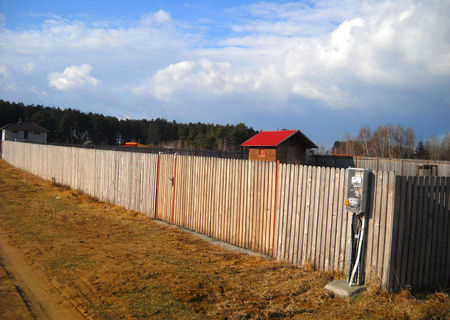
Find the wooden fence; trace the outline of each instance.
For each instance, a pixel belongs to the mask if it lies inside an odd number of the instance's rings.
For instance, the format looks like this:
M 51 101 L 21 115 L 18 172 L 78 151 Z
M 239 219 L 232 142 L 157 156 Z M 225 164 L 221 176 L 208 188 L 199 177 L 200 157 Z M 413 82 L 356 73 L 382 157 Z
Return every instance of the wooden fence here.
M 344 204 L 345 192 L 347 185 L 347 171 L 342 169 L 287 165 L 283 165 L 281 180 L 279 215 L 277 241 L 277 257 L 299 265 L 310 262 L 319 270 L 332 270 L 345 271 L 348 263 L 350 224 L 351 215 L 347 212 Z M 395 176 L 393 172 L 386 172 L 378 171 L 371 175 L 370 184 L 371 194 L 368 206 L 370 210 L 367 214 L 368 222 L 366 254 L 366 277 L 381 283 L 382 287 L 387 288 L 390 280 L 392 229 L 394 206 Z
M 141 212 L 154 217 L 155 209 L 156 181 L 157 159 L 158 155 L 142 153 L 121 152 L 97 149 L 86 149 L 82 148 L 54 146 L 43 144 L 33 144 L 4 141 L 3 146 L 3 159 L 21 169 L 28 171 L 45 179 L 54 181 L 82 191 L 100 200 L 117 204 L 129 209 Z
M 184 156 L 160 155 L 160 168 L 159 172 L 157 218 L 197 232 L 243 247 L 268 255 L 272 254 L 274 214 L 275 178 L 276 163 Z
M 450 256 L 449 207 L 450 195 L 449 191 L 450 177 L 397 177 L 396 189 L 395 214 L 393 224 L 393 244 L 391 254 L 392 264 L 389 287 L 395 290 L 408 286 L 414 288 L 433 287 L 437 285 L 444 287 L 450 287 Z
M 342 168 L 354 167 L 373 170 L 392 171 L 397 175 L 404 176 L 428 175 L 441 176 L 450 176 L 450 161 L 421 160 L 413 159 L 400 159 L 380 158 L 370 157 L 348 156 L 316 155 L 314 155 L 308 158 L 308 165 Z M 426 166 L 431 167 L 429 170 Z
M 102 200 L 118 204 L 126 208 L 142 212 L 152 217 L 258 252 L 299 265 L 311 262 L 318 270 L 334 270 L 346 272 L 349 252 L 350 215 L 343 204 L 348 174 L 344 169 L 291 165 L 254 161 L 160 154 L 161 155 L 10 142 L 5 142 L 3 158 L 11 164 L 40 176 L 85 192 Z M 368 216 L 368 228 L 365 257 L 367 278 L 379 281 L 383 288 L 396 289 L 409 285 L 419 288 L 449 282 L 449 244 L 447 179 L 427 180 L 428 189 L 434 188 L 433 199 L 438 198 L 438 202 L 423 200 L 431 194 L 419 185 L 416 193 L 407 191 L 401 181 L 393 172 L 375 171 L 370 178 L 371 191 Z M 411 283 L 411 274 L 417 275 L 415 271 L 409 269 L 409 260 L 416 259 L 415 248 L 425 242 L 438 245 L 430 251 L 433 260 L 420 275 L 420 280 Z M 423 225 L 438 231 L 432 235 L 421 231 L 421 238 L 409 231 Z M 411 199 L 422 199 L 421 205 L 412 211 Z M 417 266 L 431 260 L 417 256 Z M 429 276 L 438 269 L 440 276 Z M 422 223 L 415 227 L 414 220 Z

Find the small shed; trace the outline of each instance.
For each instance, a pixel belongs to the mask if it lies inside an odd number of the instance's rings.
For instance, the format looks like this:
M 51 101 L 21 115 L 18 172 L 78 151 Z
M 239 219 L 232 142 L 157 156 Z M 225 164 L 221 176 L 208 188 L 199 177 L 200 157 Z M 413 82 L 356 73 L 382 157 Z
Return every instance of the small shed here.
M 24 122 L 20 121 L 13 124 L 9 124 L 4 126 L 0 128 L 2 132 L 2 141 L 8 140 L 9 141 L 19 141 L 32 142 L 47 143 L 47 134 L 48 130 L 37 124 L 33 122 Z
M 317 147 L 310 139 L 299 130 L 282 130 L 278 131 L 262 131 L 240 145 L 249 148 L 249 160 L 253 160 L 270 161 L 274 162 L 278 160 L 283 163 L 296 164 L 304 164 L 306 156 L 310 149 Z

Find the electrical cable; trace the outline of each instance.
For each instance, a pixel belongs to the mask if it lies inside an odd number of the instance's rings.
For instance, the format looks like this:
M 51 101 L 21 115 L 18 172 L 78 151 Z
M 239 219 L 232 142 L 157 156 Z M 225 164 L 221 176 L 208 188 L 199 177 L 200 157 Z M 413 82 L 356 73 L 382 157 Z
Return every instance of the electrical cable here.
M 349 282 L 349 285 L 352 286 L 354 281 L 353 281 L 355 274 L 359 267 L 360 263 L 361 254 L 364 235 L 365 225 L 365 217 L 363 216 L 361 222 L 361 218 L 358 216 L 360 228 L 359 227 L 358 240 L 358 248 L 357 255 L 352 273 L 351 274 Z

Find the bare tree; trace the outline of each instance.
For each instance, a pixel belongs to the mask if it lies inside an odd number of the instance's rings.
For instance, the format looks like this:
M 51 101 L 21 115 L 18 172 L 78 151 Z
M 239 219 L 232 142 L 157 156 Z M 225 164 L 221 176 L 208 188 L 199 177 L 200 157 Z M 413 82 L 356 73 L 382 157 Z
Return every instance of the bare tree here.
M 416 141 L 416 137 L 414 129 L 413 129 L 409 127 L 406 131 L 405 133 L 405 137 L 404 142 L 406 148 L 405 153 L 405 157 L 408 158 L 412 158 L 414 154 Z
M 362 147 L 363 152 L 362 152 L 364 156 L 369 156 L 369 142 L 371 138 L 371 131 L 369 127 L 370 126 L 366 126 L 361 128 L 359 134 L 357 138 L 360 143 Z
M 405 148 L 404 144 L 405 136 L 405 131 L 403 127 L 399 124 L 398 124 L 395 131 L 394 136 L 394 140 L 396 145 L 395 150 L 396 148 L 396 153 L 394 156 L 399 158 L 403 158 L 404 156 Z
M 357 137 L 353 138 L 346 132 L 344 141 L 336 141 L 333 146 L 332 152 L 338 154 L 361 155 L 372 157 L 407 158 L 424 158 L 438 160 L 450 160 L 450 131 L 441 139 L 435 136 L 429 136 L 425 142 L 421 141 L 420 146 L 416 145 L 416 135 L 414 129 L 409 127 L 406 129 L 399 124 L 395 128 L 391 123 L 383 126 L 379 126 L 372 133 L 369 126 L 365 126 L 361 128 Z
M 384 127 L 380 126 L 374 131 L 372 138 L 374 147 L 374 148 L 372 156 L 381 157 L 386 157 L 386 141 L 385 136 L 386 138 Z
M 351 137 L 349 133 L 347 132 L 345 135 L 345 154 L 353 154 L 354 151 L 352 138 Z
M 440 140 L 437 136 L 429 136 L 426 141 L 425 146 L 425 148 L 427 152 L 430 159 L 439 159 L 440 157 L 440 149 L 441 145 Z
M 448 132 L 442 140 L 441 145 L 441 152 L 440 159 L 443 160 L 449 161 L 450 159 L 450 132 Z
M 393 145 L 394 129 L 393 125 L 389 124 L 386 124 L 384 128 L 384 133 L 386 142 L 387 154 L 389 158 L 392 158 L 393 156 Z

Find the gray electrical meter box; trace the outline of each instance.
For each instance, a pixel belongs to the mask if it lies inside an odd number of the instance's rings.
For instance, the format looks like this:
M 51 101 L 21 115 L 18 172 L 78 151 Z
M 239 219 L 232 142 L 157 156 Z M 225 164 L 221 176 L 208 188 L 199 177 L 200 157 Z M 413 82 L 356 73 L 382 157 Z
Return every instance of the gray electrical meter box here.
M 360 214 L 366 212 L 367 197 L 368 193 L 369 177 L 370 170 L 357 168 L 348 168 L 348 174 L 347 197 L 344 203 L 350 211 L 354 213 Z

